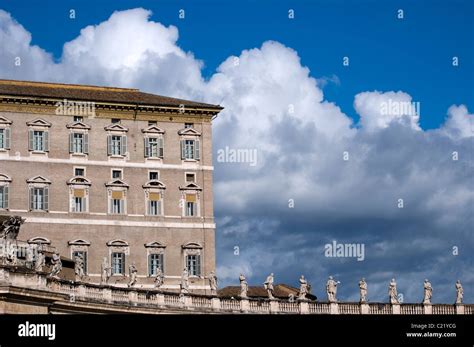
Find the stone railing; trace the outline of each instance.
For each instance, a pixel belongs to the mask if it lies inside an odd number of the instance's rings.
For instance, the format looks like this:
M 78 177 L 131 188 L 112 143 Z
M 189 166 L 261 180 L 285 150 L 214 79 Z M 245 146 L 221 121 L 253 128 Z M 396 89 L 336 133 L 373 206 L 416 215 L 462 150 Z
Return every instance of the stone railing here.
M 54 253 L 56 249 L 50 245 L 44 244 L 29 244 L 28 242 L 19 240 L 12 240 L 0 239 L 0 261 L 5 264 L 8 253 L 10 253 L 11 248 L 13 248 L 16 254 L 15 261 L 14 265 L 19 266 L 27 266 L 26 259 L 29 248 L 34 252 L 38 250 L 45 252 Z
M 169 292 L 139 288 L 126 288 L 109 285 L 104 286 L 96 284 L 53 279 L 47 277 L 47 273 L 38 273 L 28 269 L 23 269 L 12 266 L 0 266 L 0 288 L 8 287 L 26 289 L 37 290 L 46 295 L 62 295 L 65 302 L 76 303 L 108 304 L 109 310 L 127 308 L 131 313 L 136 308 L 154 309 L 158 312 L 178 311 L 192 313 L 240 313 L 263 314 L 344 314 L 355 315 L 362 314 L 381 315 L 402 314 L 406 315 L 423 314 L 441 314 L 445 315 L 460 314 L 474 314 L 474 305 L 468 304 L 449 305 L 445 304 L 412 304 L 364 303 L 344 302 L 334 303 L 309 301 L 254 299 L 232 299 L 193 294 L 185 295 Z

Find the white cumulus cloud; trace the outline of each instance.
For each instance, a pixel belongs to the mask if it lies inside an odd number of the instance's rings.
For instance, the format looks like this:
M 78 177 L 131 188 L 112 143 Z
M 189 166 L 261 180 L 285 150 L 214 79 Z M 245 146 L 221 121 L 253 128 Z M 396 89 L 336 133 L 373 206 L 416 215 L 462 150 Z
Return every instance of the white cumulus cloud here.
M 383 93 L 378 91 L 372 92 L 363 92 L 355 95 L 354 106 L 361 118 L 360 122 L 363 128 L 369 131 L 374 131 L 378 129 L 382 129 L 388 127 L 392 122 L 396 122 L 407 125 L 416 130 L 420 130 L 419 123 L 419 111 L 417 108 L 417 104 L 412 101 L 412 97 L 408 94 L 401 91 L 395 92 L 391 91 Z

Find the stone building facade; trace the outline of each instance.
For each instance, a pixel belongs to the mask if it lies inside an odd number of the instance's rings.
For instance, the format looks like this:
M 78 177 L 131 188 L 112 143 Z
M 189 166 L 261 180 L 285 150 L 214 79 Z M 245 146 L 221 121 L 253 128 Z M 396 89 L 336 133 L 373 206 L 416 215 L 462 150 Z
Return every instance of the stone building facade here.
M 129 266 L 135 264 L 138 270 L 138 286 L 145 288 L 153 286 L 153 279 L 159 267 L 165 275 L 164 289 L 177 290 L 184 267 L 188 269 L 190 276 L 190 290 L 205 293 L 209 288 L 204 277 L 215 269 L 215 227 L 213 213 L 212 178 L 212 120 L 223 109 L 219 106 L 159 96 L 130 89 L 4 80 L 0 80 L 0 214 L 14 214 L 27 218 L 18 238 L 33 243 L 53 246 L 63 255 L 73 258 L 79 251 L 84 256 L 88 281 L 99 282 L 101 277 L 101 264 L 105 256 L 111 271 L 110 283 L 126 286 Z

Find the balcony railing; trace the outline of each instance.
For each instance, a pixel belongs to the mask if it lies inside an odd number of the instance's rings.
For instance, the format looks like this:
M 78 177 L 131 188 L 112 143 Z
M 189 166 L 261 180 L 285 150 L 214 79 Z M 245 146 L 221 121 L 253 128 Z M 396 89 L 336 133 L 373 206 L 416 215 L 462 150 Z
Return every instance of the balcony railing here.
M 169 310 L 188 312 L 222 313 L 287 314 L 348 314 L 352 315 L 363 314 L 379 315 L 402 314 L 406 315 L 437 314 L 447 315 L 458 314 L 474 314 L 474 305 L 470 304 L 449 305 L 445 304 L 417 304 L 405 303 L 393 305 L 386 303 L 368 303 L 364 304 L 347 302 L 335 303 L 307 301 L 298 301 L 277 299 L 273 300 L 263 299 L 232 299 L 193 294 L 181 295 L 177 293 L 146 289 L 116 287 L 112 285 L 103 285 L 54 279 L 48 277 L 46 273 L 40 273 L 29 270 L 19 271 L 17 266 L 10 266 L 0 265 L 0 279 L 4 287 L 6 281 L 9 286 L 24 289 L 39 290 L 44 294 L 54 296 L 59 294 L 64 296 L 62 300 L 73 302 L 92 302 L 97 305 L 101 303 L 115 306 L 119 311 L 121 307 L 126 306 L 130 309 L 141 308 L 156 308 L 157 312 L 165 312 Z M 56 301 L 61 299 L 56 297 Z

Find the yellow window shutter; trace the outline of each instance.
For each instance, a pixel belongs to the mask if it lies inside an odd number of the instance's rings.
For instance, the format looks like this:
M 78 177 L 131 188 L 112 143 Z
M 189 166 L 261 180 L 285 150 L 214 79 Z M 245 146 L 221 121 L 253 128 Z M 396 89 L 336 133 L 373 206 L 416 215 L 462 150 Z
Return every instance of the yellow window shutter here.
M 114 199 L 118 200 L 123 199 L 123 191 L 112 191 L 112 199 Z
M 83 198 L 85 195 L 85 190 L 83 189 L 74 189 L 74 197 Z
M 152 192 L 150 192 L 149 195 L 149 200 L 152 201 L 159 201 L 160 199 L 160 193 Z
M 186 194 L 186 202 L 196 202 L 196 194 Z

